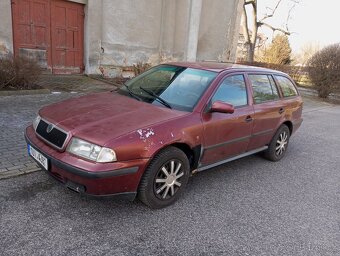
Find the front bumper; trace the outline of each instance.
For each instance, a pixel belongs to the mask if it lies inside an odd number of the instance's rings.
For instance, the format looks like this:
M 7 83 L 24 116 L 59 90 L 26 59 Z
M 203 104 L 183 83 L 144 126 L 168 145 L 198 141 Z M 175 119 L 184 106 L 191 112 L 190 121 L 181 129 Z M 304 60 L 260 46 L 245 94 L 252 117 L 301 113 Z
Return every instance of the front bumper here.
M 77 192 L 94 196 L 102 196 L 121 195 L 131 200 L 135 198 L 139 182 L 142 175 L 148 162 L 148 159 L 141 159 L 130 161 L 110 163 L 103 164 L 90 162 L 76 157 L 66 152 L 60 152 L 47 145 L 36 136 L 32 126 L 28 126 L 25 131 L 25 141 L 37 150 L 48 159 L 48 168 L 47 173 L 67 187 Z

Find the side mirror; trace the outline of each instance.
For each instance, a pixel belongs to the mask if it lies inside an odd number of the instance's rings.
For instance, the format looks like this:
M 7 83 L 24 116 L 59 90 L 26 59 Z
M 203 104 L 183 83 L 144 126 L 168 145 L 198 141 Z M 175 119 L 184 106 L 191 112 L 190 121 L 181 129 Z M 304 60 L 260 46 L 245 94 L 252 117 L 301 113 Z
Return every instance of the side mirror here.
M 210 112 L 214 112 L 225 113 L 231 114 L 234 113 L 234 106 L 230 104 L 221 101 L 217 101 L 213 103 L 210 109 Z

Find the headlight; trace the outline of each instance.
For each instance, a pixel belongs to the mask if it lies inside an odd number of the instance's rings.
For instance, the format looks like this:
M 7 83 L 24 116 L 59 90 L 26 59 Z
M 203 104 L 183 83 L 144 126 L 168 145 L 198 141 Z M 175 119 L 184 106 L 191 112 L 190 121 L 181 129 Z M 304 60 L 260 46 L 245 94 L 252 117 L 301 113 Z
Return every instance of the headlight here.
M 99 146 L 88 142 L 77 138 L 73 138 L 67 149 L 67 151 L 74 154 L 94 161 L 99 162 L 105 163 L 106 162 L 112 162 L 117 161 L 115 152 L 111 149 Z
M 38 115 L 33 121 L 33 124 L 32 122 L 34 130 L 36 130 L 39 123 L 41 119 L 42 118 Z

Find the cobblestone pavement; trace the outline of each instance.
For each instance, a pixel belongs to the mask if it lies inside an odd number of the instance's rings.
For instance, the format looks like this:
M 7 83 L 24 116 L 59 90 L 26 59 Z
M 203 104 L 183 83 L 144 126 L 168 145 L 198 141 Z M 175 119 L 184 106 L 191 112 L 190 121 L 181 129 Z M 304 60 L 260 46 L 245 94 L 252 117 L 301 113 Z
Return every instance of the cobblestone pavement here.
M 0 107 L 1 111 L 0 122 L 0 179 L 3 178 L 18 175 L 29 172 L 32 172 L 40 169 L 27 155 L 27 150 L 23 132 L 24 132 L 24 128 L 30 124 L 38 111 L 42 106 L 74 96 L 79 94 L 63 93 L 58 94 L 38 95 L 13 96 L 0 97 Z
M 39 81 L 40 85 L 51 90 L 52 94 L 30 95 L 0 96 L 0 179 L 15 176 L 40 170 L 40 168 L 28 157 L 26 143 L 24 137 L 24 128 L 31 123 L 40 108 L 46 105 L 86 93 L 112 90 L 114 87 L 101 81 L 98 81 L 85 76 L 52 76 L 44 75 Z

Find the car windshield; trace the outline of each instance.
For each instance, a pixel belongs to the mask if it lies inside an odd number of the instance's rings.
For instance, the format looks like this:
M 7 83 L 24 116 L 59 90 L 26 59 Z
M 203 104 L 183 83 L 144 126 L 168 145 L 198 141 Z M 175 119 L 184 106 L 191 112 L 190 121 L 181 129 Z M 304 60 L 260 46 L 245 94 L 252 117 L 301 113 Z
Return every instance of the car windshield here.
M 151 104 L 158 105 L 178 110 L 188 111 L 192 111 L 204 92 L 212 81 L 217 76 L 216 72 L 169 65 L 161 65 L 155 67 L 132 79 L 126 82 L 126 86 L 121 87 L 117 92 L 124 95 L 132 97 Z

